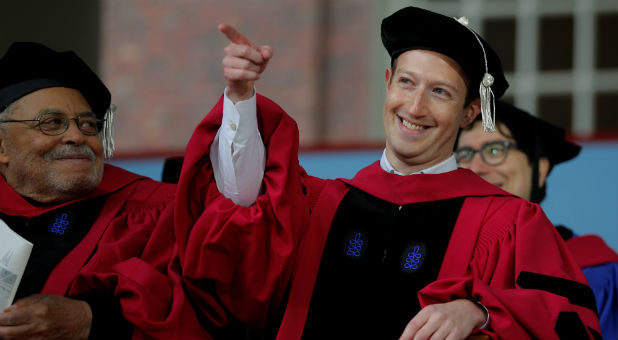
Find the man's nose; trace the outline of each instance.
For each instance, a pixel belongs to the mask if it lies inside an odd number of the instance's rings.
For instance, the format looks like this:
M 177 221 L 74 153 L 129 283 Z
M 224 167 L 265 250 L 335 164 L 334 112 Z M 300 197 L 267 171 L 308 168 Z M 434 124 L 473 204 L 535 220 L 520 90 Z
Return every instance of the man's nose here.
M 86 137 L 83 133 L 78 127 L 78 121 L 75 119 L 69 119 L 67 130 L 62 134 L 62 139 L 64 144 L 70 143 L 80 145 L 84 143 Z
M 482 159 L 481 154 L 477 152 L 478 153 L 475 153 L 468 165 L 468 168 L 474 172 L 478 174 L 482 174 L 487 172 L 488 170 L 488 166 Z
M 409 103 L 407 109 L 411 116 L 417 117 L 421 117 L 427 115 L 426 99 L 422 89 L 417 89 L 409 95 Z

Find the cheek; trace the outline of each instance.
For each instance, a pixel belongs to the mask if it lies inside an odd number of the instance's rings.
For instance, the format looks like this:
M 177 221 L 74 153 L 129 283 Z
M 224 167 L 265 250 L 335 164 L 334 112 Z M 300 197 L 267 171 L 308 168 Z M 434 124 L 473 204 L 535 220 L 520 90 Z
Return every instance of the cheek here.
M 22 138 L 16 139 L 14 143 L 12 142 L 7 144 L 7 152 L 13 160 L 20 159 L 36 159 L 37 157 L 41 157 L 49 150 L 51 146 L 44 139 L 36 138 Z
M 405 103 L 407 98 L 405 92 L 393 86 L 390 90 L 387 91 L 385 99 L 385 106 L 390 110 L 396 109 L 398 107 Z
M 103 154 L 103 146 L 101 140 L 97 137 L 99 136 L 92 136 L 89 140 L 87 144 L 91 149 L 97 156 L 102 156 Z
M 510 168 L 504 173 L 507 177 L 511 187 L 516 188 L 518 196 L 526 197 L 531 185 L 531 168 L 521 163 L 516 163 L 517 165 Z M 525 159 L 521 159 L 517 162 L 525 162 Z

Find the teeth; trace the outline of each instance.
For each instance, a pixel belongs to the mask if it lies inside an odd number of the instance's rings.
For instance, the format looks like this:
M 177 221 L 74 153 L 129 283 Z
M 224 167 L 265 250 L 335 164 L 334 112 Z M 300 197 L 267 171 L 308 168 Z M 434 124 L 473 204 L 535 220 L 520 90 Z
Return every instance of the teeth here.
M 424 127 L 419 125 L 413 124 L 409 122 L 404 119 L 402 119 L 402 122 L 403 124 L 406 128 L 419 130 L 424 129 Z

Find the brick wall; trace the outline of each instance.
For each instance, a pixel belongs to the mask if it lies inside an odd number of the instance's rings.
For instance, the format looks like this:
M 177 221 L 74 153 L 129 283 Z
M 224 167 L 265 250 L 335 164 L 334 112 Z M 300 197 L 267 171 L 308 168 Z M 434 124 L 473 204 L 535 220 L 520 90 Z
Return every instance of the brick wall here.
M 338 1 L 277 0 L 267 1 L 148 1 L 102 1 L 101 38 L 101 74 L 112 93 L 113 102 L 118 106 L 116 137 L 119 155 L 149 152 L 177 152 L 183 150 L 195 126 L 217 101 L 224 87 L 221 61 L 227 40 L 217 29 L 218 23 L 227 23 L 236 27 L 257 44 L 269 44 L 275 49 L 274 57 L 257 86 L 258 91 L 273 99 L 298 121 L 301 133 L 301 145 L 325 143 L 357 143 L 366 141 L 368 84 L 369 24 L 371 1 Z

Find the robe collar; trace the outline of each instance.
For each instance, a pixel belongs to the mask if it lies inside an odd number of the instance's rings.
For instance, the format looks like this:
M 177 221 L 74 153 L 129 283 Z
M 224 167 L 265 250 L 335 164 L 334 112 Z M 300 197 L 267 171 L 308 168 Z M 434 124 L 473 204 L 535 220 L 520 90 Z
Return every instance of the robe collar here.
M 369 166 L 359 171 L 353 179 L 342 179 L 342 181 L 383 200 L 400 205 L 413 203 L 434 201 L 467 196 L 487 196 L 491 195 L 506 196 L 513 196 L 513 195 L 487 182 L 471 171 L 466 169 L 460 169 L 438 174 L 419 174 L 411 176 L 403 176 L 386 172 L 380 166 L 380 162 L 376 161 Z
M 0 212 L 9 215 L 23 216 L 29 218 L 40 215 L 46 212 L 80 201 L 91 198 L 98 197 L 115 192 L 136 181 L 147 178 L 108 164 L 104 164 L 104 174 L 101 182 L 98 187 L 90 193 L 82 197 L 61 203 L 41 206 L 37 206 L 33 205 L 21 196 L 10 187 L 2 175 L 0 178 L 0 195 L 2 199 L 0 199 Z
M 407 175 L 424 174 L 437 174 L 446 172 L 454 170 L 458 167 L 454 154 L 452 154 L 449 158 L 431 167 Z M 388 159 L 386 155 L 386 149 L 384 149 L 382 156 L 380 160 L 380 165 L 383 170 L 390 173 L 400 175 L 406 175 L 394 169 Z

